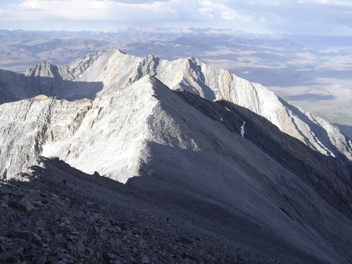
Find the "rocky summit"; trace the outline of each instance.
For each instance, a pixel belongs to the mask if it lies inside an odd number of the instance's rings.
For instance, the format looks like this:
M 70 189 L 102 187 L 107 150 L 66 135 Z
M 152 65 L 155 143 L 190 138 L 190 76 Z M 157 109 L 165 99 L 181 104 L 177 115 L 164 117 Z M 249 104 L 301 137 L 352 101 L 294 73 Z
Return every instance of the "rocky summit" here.
M 292 106 L 262 86 L 242 79 L 227 71 L 204 64 L 194 58 L 164 61 L 154 56 L 139 58 L 113 50 L 88 55 L 70 64 L 57 66 L 44 63 L 29 69 L 23 75 L 0 71 L 0 120 L 1 204 L 2 208 L 0 261 L 4 262 L 71 263 L 350 263 L 352 259 L 350 250 L 352 234 L 352 191 L 351 140 L 326 121 Z

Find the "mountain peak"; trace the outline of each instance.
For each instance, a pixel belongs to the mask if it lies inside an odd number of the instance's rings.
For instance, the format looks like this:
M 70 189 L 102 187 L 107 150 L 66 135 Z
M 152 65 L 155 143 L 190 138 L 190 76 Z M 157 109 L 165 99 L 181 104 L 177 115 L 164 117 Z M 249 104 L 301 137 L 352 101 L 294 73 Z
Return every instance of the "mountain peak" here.
M 352 143 L 335 127 L 324 120 L 301 110 L 289 104 L 272 92 L 259 84 L 250 82 L 237 76 L 226 70 L 207 65 L 192 57 L 172 61 L 162 60 L 153 55 L 142 58 L 129 55 L 117 50 L 105 50 L 107 51 L 93 53 L 68 65 L 55 66 L 47 63 L 43 63 L 27 71 L 25 81 L 17 84 L 17 88 L 13 91 L 29 89 L 26 93 L 32 96 L 39 94 L 72 100 L 86 97 L 92 99 L 109 94 L 113 94 L 119 89 L 127 87 L 147 75 L 154 76 L 172 90 L 181 90 L 194 93 L 208 100 L 225 100 L 247 108 L 269 120 L 284 132 L 300 140 L 313 149 L 327 155 L 342 158 L 346 160 L 352 160 Z
M 54 71 L 57 70 L 57 66 L 52 65 L 48 62 L 47 61 L 43 61 L 43 62 L 35 66 L 28 69 L 25 73 L 26 76 L 37 76 L 54 78 Z

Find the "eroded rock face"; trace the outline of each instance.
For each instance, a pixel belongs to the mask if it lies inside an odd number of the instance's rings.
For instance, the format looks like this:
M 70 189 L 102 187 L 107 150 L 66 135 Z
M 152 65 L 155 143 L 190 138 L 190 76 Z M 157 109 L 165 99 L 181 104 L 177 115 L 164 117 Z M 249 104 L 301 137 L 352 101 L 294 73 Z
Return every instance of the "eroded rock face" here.
M 102 96 L 94 101 L 84 100 L 72 102 L 50 98 L 39 100 L 38 98 L 0 105 L 0 117 L 2 125 L 0 129 L 2 135 L 1 140 L 2 150 L 1 161 L 3 165 L 0 174 L 5 178 L 9 175 L 14 176 L 34 164 L 36 157 L 42 155 L 48 157 L 58 157 L 66 161 L 70 164 L 88 173 L 93 173 L 97 170 L 100 174 L 109 176 L 123 182 L 133 175 L 138 175 L 139 152 L 143 147 L 143 142 L 148 137 L 147 118 L 158 101 L 153 96 L 153 89 L 148 77 L 145 81 L 141 80 L 138 87 L 131 87 L 116 92 L 114 96 Z M 141 92 L 141 96 L 136 95 Z
M 43 151 L 43 147 L 45 143 L 54 140 L 63 142 L 74 134 L 79 126 L 85 113 L 92 107 L 92 103 L 88 100 L 84 100 L 75 103 L 71 103 L 65 100 L 57 100 L 53 98 L 49 98 L 42 100 L 35 98 L 27 100 L 4 104 L 0 108 L 0 119 L 2 124 L 0 128 L 1 133 L 1 137 L 0 141 L 2 146 L 0 158 L 3 165 L 0 174 L 4 178 L 13 177 L 22 171 L 26 171 L 26 168 L 35 164 L 36 159 Z
M 172 61 L 162 60 L 152 55 L 145 58 L 141 58 L 125 54 L 116 50 L 109 50 L 90 54 L 67 65 L 55 66 L 45 62 L 27 70 L 24 75 L 18 75 L 8 72 L 0 71 L 0 79 L 3 84 L 0 88 L 1 102 L 12 101 L 43 94 L 69 100 L 86 98 L 93 99 L 110 94 L 114 94 L 117 90 L 125 88 L 147 75 L 153 76 L 157 78 L 171 89 L 189 91 L 209 100 L 225 100 L 247 108 L 271 121 L 282 131 L 300 140 L 313 149 L 327 155 L 341 158 L 347 160 L 352 160 L 352 142 L 341 133 L 338 128 L 330 124 L 324 120 L 289 104 L 264 87 L 259 84 L 250 82 L 237 76 L 226 70 L 207 65 L 192 57 Z

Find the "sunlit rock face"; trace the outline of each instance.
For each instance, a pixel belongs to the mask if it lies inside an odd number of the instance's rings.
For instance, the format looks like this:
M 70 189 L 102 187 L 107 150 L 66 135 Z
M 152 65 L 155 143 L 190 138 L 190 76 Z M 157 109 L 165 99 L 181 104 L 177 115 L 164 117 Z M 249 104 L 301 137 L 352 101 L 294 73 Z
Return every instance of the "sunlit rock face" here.
M 108 94 L 113 94 L 120 89 L 125 88 L 147 75 L 154 76 L 171 89 L 176 90 L 182 90 L 194 93 L 208 100 L 225 100 L 247 108 L 264 117 L 277 126 L 282 131 L 300 140 L 313 149 L 327 155 L 352 160 L 352 143 L 334 126 L 322 119 L 289 104 L 261 85 L 256 83 L 252 83 L 233 74 L 227 70 L 214 67 L 203 63 L 193 57 L 180 59 L 172 61 L 162 60 L 155 56 L 151 55 L 145 58 L 141 58 L 129 55 L 116 50 L 109 50 L 90 54 L 67 65 L 57 66 L 44 62 L 27 70 L 24 75 L 18 75 L 10 72 L 0 71 L 0 77 L 2 85 L 0 88 L 1 102 L 13 101 L 43 94 L 61 99 L 73 100 L 87 98 L 92 100 Z

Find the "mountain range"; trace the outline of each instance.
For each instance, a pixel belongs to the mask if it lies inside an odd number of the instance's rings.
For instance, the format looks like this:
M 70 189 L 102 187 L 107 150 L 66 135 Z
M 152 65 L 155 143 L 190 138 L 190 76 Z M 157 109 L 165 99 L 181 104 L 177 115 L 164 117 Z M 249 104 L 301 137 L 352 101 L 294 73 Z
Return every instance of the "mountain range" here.
M 351 85 L 349 77 L 352 68 L 351 61 L 351 48 L 352 38 L 348 36 L 314 36 L 275 34 L 252 34 L 229 29 L 197 28 L 182 29 L 178 28 L 130 28 L 107 32 L 84 31 L 80 32 L 56 31 L 48 31 L 0 30 L 1 41 L 0 46 L 0 68 L 22 73 L 29 67 L 45 61 L 55 65 L 67 64 L 89 53 L 110 49 L 119 49 L 129 54 L 142 57 L 154 54 L 162 59 L 173 60 L 184 57 L 193 56 L 205 63 L 229 70 L 238 76 L 261 84 L 273 91 L 290 103 L 323 118 L 336 125 L 348 136 L 352 137 L 352 117 L 350 109 Z
M 230 244 L 238 243 L 240 248 L 245 248 L 253 254 L 270 256 L 286 263 L 349 263 L 352 258 L 350 251 L 352 232 L 352 142 L 336 127 L 322 119 L 291 105 L 261 85 L 247 81 L 226 70 L 205 64 L 193 57 L 165 61 L 153 55 L 143 58 L 129 55 L 117 50 L 109 50 L 90 54 L 67 65 L 51 65 L 47 61 L 30 68 L 23 74 L 0 70 L 0 126 L 1 142 L 0 157 L 1 163 L 0 174 L 4 180 L 21 179 L 24 174 L 33 174 L 42 168 L 41 178 L 49 177 L 51 165 L 41 158 L 56 159 L 96 178 L 102 176 L 125 184 L 125 189 L 137 194 L 157 208 L 156 213 L 163 213 L 189 221 L 192 225 L 201 227 Z

